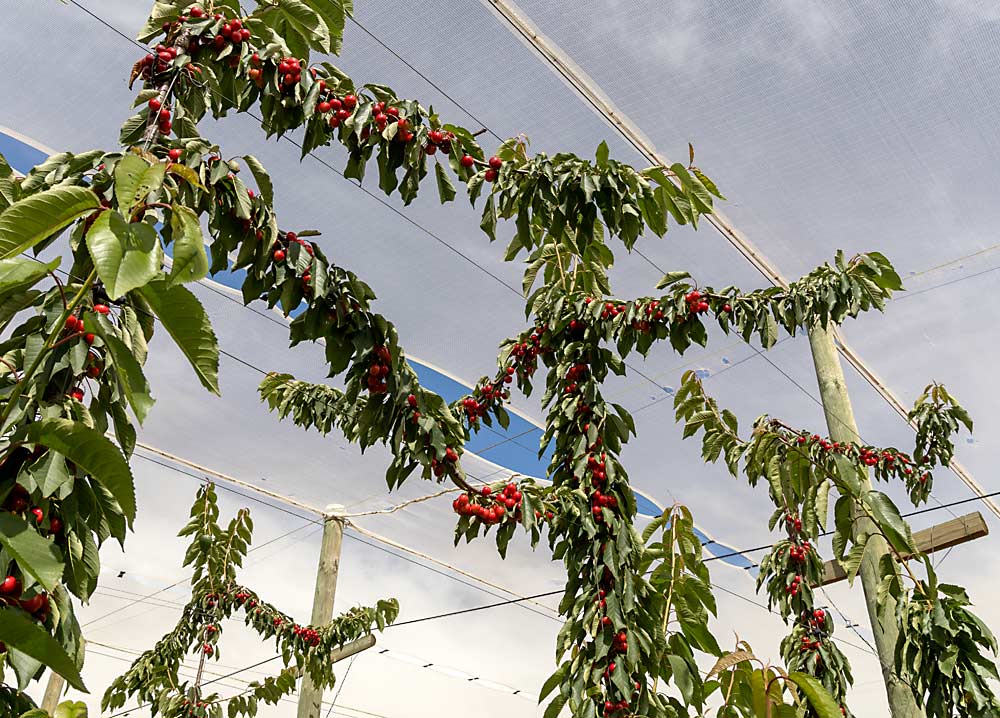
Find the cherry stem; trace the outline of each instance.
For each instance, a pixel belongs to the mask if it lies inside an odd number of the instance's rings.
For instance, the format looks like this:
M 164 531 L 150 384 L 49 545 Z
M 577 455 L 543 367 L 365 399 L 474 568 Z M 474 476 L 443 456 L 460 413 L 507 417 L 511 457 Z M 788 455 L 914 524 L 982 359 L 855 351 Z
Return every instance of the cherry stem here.
M 65 310 L 68 305 L 62 282 L 54 272 L 55 271 L 49 271 L 48 273 L 53 279 L 55 283 L 58 288 L 62 301 Z

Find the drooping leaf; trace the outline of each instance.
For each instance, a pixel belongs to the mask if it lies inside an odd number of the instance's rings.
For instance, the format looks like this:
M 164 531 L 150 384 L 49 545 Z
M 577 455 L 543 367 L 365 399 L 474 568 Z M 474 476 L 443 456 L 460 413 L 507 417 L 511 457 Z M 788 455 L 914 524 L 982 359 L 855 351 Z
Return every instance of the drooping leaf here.
M 97 320 L 89 316 L 86 320 L 88 326 L 93 326 L 102 338 L 118 375 L 120 386 L 139 423 L 143 423 L 154 403 L 149 384 L 141 366 L 131 350 L 117 335 L 113 326 L 103 317 Z
M 164 327 L 190 362 L 203 386 L 213 393 L 219 394 L 218 377 L 219 355 L 218 343 L 207 314 L 198 299 L 188 290 L 180 285 L 168 286 L 164 280 L 157 280 L 141 287 L 140 292 Z
M 789 680 L 793 683 L 803 692 L 818 718 L 842 718 L 840 708 L 829 692 L 817 678 L 801 672 L 791 672 L 788 676 Z
M 63 648 L 48 632 L 45 628 L 28 617 L 26 613 L 18 609 L 0 607 L 0 640 L 8 646 L 16 649 L 48 666 L 57 673 L 64 677 L 69 684 L 80 691 L 87 692 L 86 687 L 72 659 Z
M 62 418 L 50 418 L 30 424 L 27 438 L 29 442 L 40 444 L 60 453 L 104 486 L 117 501 L 130 526 L 136 511 L 134 482 L 130 468 L 120 450 L 100 432 L 82 423 Z
M 273 185 L 269 174 L 261 162 L 254 155 L 244 155 L 242 158 L 246 163 L 252 174 L 257 185 L 262 200 L 269 205 L 273 204 Z
M 32 576 L 49 591 L 53 590 L 61 578 L 64 568 L 62 554 L 55 544 L 45 539 L 23 519 L 10 512 L 0 512 L 0 543 L 19 565 L 23 571 Z
M 87 187 L 58 186 L 27 197 L 13 204 L 0 214 L 0 259 L 11 258 L 29 249 L 43 240 L 57 233 L 76 220 L 100 208 L 100 203 L 96 194 Z
M 32 286 L 48 273 L 59 266 L 61 258 L 57 258 L 48 263 L 44 263 L 25 257 L 12 257 L 14 258 L 0 260 L 0 300 L 10 295 L 24 290 Z
M 170 284 L 199 281 L 208 275 L 209 264 L 200 223 L 196 214 L 190 209 L 175 203 L 172 207 L 171 220 L 173 247 L 173 262 L 168 280 Z

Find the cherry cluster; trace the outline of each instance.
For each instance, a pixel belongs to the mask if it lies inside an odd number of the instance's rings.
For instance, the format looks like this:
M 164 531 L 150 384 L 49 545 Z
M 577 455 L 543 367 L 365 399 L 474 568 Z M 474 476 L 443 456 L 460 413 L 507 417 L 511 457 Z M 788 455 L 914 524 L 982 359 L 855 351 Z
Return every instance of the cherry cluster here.
M 312 628 L 300 626 L 296 624 L 292 629 L 294 634 L 302 639 L 305 644 L 313 647 L 319 645 L 321 638 L 319 632 Z M 277 618 L 278 623 L 275 625 L 280 625 L 280 618 Z
M 900 475 L 905 479 L 914 475 L 917 465 L 909 456 L 903 453 L 867 446 L 861 446 L 851 443 L 832 442 L 816 434 L 809 435 L 803 432 L 796 437 L 796 443 L 800 446 L 809 445 L 818 446 L 821 451 L 844 455 L 855 460 L 866 467 L 874 468 L 878 471 Z M 924 484 L 930 479 L 930 473 L 922 472 L 916 479 L 920 484 Z M 929 459 L 924 461 L 929 464 Z
M 21 581 L 15 575 L 9 574 L 0 583 L 0 605 L 16 605 L 40 622 L 44 622 L 49 616 L 49 597 L 45 591 L 41 591 L 26 599 L 21 599 L 23 588 Z
M 217 50 L 221 50 L 225 48 L 228 42 L 234 45 L 249 41 L 253 34 L 247 29 L 243 27 L 242 22 L 238 19 L 226 20 L 219 32 L 213 39 L 213 47 Z M 196 19 L 204 16 L 204 12 L 199 7 L 193 7 L 190 11 L 191 17 Z M 214 19 L 219 20 L 223 19 L 222 15 L 216 14 Z M 180 19 L 182 23 L 185 19 L 183 14 Z
M 2 509 L 17 514 L 26 512 L 32 516 L 36 525 L 40 525 L 44 520 L 45 512 L 38 506 L 30 507 L 30 494 L 26 488 L 20 484 L 15 483 L 2 504 Z M 49 534 L 54 535 L 60 533 L 63 527 L 62 519 L 54 515 L 49 517 Z
M 508 483 L 499 494 L 494 496 L 492 486 L 485 486 L 478 494 L 468 493 L 463 493 L 453 501 L 453 510 L 461 516 L 475 516 L 488 525 L 495 525 L 507 519 L 521 521 L 522 494 L 515 483 Z
M 709 310 L 709 305 L 698 290 L 693 290 L 684 296 L 690 314 L 698 314 L 706 312 Z
M 484 383 L 474 389 L 473 396 L 465 398 L 461 403 L 470 423 L 475 425 L 479 419 L 487 414 L 494 401 L 501 401 L 509 399 L 510 395 L 509 391 L 502 389 L 494 384 Z M 507 368 L 503 381 L 509 383 L 516 372 L 516 368 L 512 366 Z
M 823 609 L 818 608 L 812 611 L 805 611 L 799 621 L 808 632 L 808 634 L 802 636 L 799 649 L 800 654 L 809 651 L 818 651 L 828 634 L 827 614 Z M 817 661 L 820 659 L 817 655 Z
M 299 59 L 292 57 L 286 57 L 279 62 L 277 68 L 277 72 L 280 79 L 280 84 L 283 91 L 290 94 L 301 80 L 302 63 Z
M 158 44 L 154 49 L 155 53 L 150 53 L 146 55 L 140 60 L 138 65 L 142 79 L 147 80 L 153 76 L 162 73 L 166 71 L 170 62 L 178 56 L 179 52 L 178 48 L 174 47 L 168 47 L 162 44 Z
M 159 132 L 164 135 L 168 135 L 171 131 L 172 127 L 172 115 L 169 107 L 164 107 L 159 97 L 153 97 L 148 102 L 149 118 L 155 118 Z M 175 57 L 177 53 L 177 47 L 168 48 Z
M 300 239 L 296 232 L 286 232 L 283 238 L 279 235 L 279 238 L 272 255 L 273 260 L 277 263 L 281 263 L 285 261 L 287 257 L 287 253 L 285 247 L 293 243 L 300 245 L 308 255 L 313 256 L 314 252 L 313 246 L 310 242 Z M 306 277 L 310 277 L 308 273 L 303 276 L 304 282 L 308 284 Z M 248 190 L 252 199 L 253 195 L 252 190 Z
M 377 346 L 373 352 L 374 358 L 368 369 L 367 386 L 371 394 L 385 394 L 387 391 L 386 379 L 391 370 L 391 354 L 388 348 L 384 346 Z

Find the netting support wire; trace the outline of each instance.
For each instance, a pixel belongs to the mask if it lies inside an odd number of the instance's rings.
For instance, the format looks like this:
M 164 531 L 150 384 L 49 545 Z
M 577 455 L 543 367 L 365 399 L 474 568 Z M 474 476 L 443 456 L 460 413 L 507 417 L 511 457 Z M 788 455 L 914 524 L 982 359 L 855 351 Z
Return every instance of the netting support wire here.
M 490 8 L 509 24 L 519 37 L 542 56 L 570 86 L 578 92 L 595 110 L 639 152 L 656 165 L 670 167 L 670 161 L 659 153 L 652 142 L 627 115 L 620 110 L 594 80 L 588 76 L 566 52 L 541 32 L 525 13 L 510 0 L 480 0 L 486 7 Z M 774 285 L 786 288 L 789 284 L 773 263 L 719 210 L 715 209 L 706 219 L 759 272 Z M 906 408 L 895 394 L 847 343 L 838 330 L 835 335 L 838 352 L 909 425 Z M 948 468 L 979 497 L 993 514 L 1000 518 L 1000 506 L 986 496 L 985 490 L 960 462 L 953 459 Z M 677 185 L 680 179 L 670 178 Z

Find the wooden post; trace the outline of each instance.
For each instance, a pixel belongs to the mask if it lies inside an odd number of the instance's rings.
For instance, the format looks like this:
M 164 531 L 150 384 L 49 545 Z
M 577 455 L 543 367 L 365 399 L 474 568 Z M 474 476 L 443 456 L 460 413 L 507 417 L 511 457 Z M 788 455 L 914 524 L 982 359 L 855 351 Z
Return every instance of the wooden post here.
M 328 623 L 332 618 L 343 535 L 343 507 L 339 505 L 327 506 L 319 560 L 311 618 L 311 625 L 320 625 Z M 303 675 L 298 703 L 297 718 L 319 718 L 323 694 L 322 690 L 314 685 L 308 675 Z
M 41 705 L 42 710 L 50 714 L 54 713 L 64 689 L 65 680 L 62 676 L 55 672 L 50 670 L 50 674 Z
M 989 528 L 980 512 L 974 512 L 914 533 L 913 537 L 916 545 L 920 552 L 927 554 L 942 550 L 989 535 Z M 823 578 L 819 585 L 827 585 L 838 582 L 847 578 L 847 574 L 836 560 L 825 561 Z
M 884 597 L 881 613 L 876 600 L 880 580 L 878 567 L 881 558 L 891 553 L 885 538 L 876 532 L 870 519 L 855 511 L 854 534 L 871 534 L 859 571 L 883 677 L 892 718 L 923 718 L 925 714 L 908 686 L 897 678 L 895 664 L 895 648 L 898 632 L 895 615 L 897 601 L 891 596 Z M 860 441 L 843 371 L 830 328 L 814 325 L 807 331 L 829 434 L 834 441 L 845 442 Z M 844 457 L 837 455 L 840 471 L 857 471 L 862 490 L 872 489 L 868 473 L 857 468 Z

